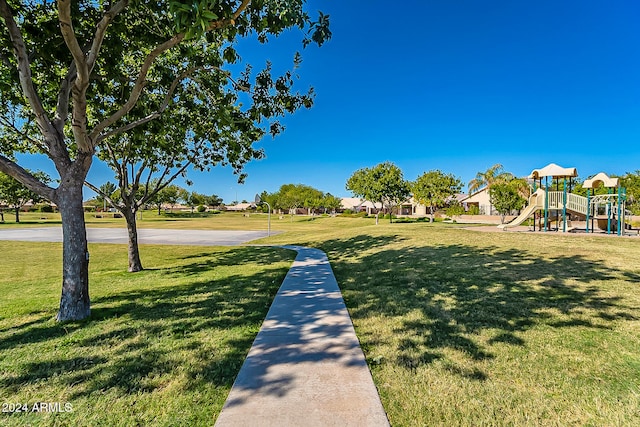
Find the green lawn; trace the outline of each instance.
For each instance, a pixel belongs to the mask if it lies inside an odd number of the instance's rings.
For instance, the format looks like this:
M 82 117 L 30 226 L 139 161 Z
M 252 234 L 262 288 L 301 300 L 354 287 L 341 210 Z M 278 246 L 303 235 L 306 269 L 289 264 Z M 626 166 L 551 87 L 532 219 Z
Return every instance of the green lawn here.
M 375 225 L 330 232 L 327 228 L 296 235 L 296 243 L 320 247 L 328 254 L 390 420 L 393 426 L 448 425 L 639 425 L 640 410 L 640 239 L 630 238 L 547 235 L 527 233 L 489 233 L 421 224 Z M 288 239 L 286 234 L 274 237 L 275 241 Z
M 61 249 L 59 244 L 0 242 L 3 269 L 0 278 L 0 403 L 58 402 L 71 404 L 74 412 L 59 414 L 0 414 L 0 425 L 122 426 L 143 425 L 211 425 L 217 416 L 273 298 L 294 257 L 291 251 L 266 248 L 222 248 L 144 246 L 147 270 L 133 274 L 122 271 L 126 261 L 126 248 L 119 245 L 91 245 L 91 280 L 92 316 L 90 321 L 60 325 L 54 321 L 60 290 L 60 269 Z
M 257 242 L 310 245 L 327 251 L 386 410 L 393 426 L 434 425 L 637 425 L 640 418 L 640 238 L 520 233 L 486 233 L 443 224 L 374 224 L 371 219 L 298 217 L 291 223 L 288 217 L 275 223 L 284 233 Z M 142 246 L 143 263 L 151 269 L 133 275 L 123 272 L 127 256 L 123 246 L 92 246 L 92 295 L 94 314 L 90 321 L 77 325 L 57 325 L 52 321 L 59 296 L 59 245 L 1 243 L 4 275 L 0 283 L 0 399 L 72 401 L 75 412 L 46 418 L 41 415 L 12 417 L 10 421 L 59 423 L 84 425 L 183 424 L 210 425 L 217 414 L 270 301 L 293 257 L 290 252 L 266 248 L 225 249 Z M 242 221 L 263 224 L 266 216 L 193 219 L 194 228 L 204 228 L 201 221 L 227 221 L 225 228 L 241 227 Z

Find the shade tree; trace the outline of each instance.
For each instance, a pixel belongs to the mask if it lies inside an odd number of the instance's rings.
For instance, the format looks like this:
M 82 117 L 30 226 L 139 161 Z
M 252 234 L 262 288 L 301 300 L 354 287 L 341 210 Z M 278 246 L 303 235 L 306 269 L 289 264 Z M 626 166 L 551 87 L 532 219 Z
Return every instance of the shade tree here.
M 460 179 L 451 174 L 446 174 L 439 170 L 432 170 L 422 174 L 410 185 L 412 194 L 415 201 L 430 208 L 430 221 L 434 222 L 434 215 L 436 208 L 444 206 L 448 198 L 460 192 L 462 187 L 462 183 Z
M 501 223 L 504 223 L 505 216 L 512 211 L 521 209 L 527 204 L 527 199 L 523 197 L 521 193 L 522 183 L 525 180 L 517 179 L 511 179 L 494 183 L 489 190 L 490 199 L 491 203 L 501 216 Z
M 354 172 L 348 180 L 346 184 L 346 189 L 352 192 L 355 196 L 360 197 L 375 204 L 379 203 L 386 212 L 387 208 L 391 212 L 393 207 L 406 200 L 410 194 L 409 183 L 404 180 L 402 171 L 399 167 L 392 163 L 387 161 L 379 164 L 371 168 L 363 168 Z M 376 225 L 379 221 L 379 213 L 376 211 Z M 392 222 L 392 215 L 390 215 L 390 222 Z

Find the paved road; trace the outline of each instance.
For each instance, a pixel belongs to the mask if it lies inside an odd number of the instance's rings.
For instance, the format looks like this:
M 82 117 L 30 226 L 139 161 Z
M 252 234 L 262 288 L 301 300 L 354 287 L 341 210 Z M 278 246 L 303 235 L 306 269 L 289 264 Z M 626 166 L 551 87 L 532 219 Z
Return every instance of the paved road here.
M 389 423 L 374 384 L 339 288 L 325 253 L 317 249 L 298 247 L 286 247 L 299 251 L 296 259 L 284 280 L 242 367 L 216 423 L 215 427 L 286 427 L 339 426 L 388 427 Z
M 268 236 L 266 231 L 246 231 L 226 230 L 222 231 L 208 230 L 181 230 L 159 229 L 138 229 L 139 244 L 148 244 L 192 245 L 201 246 L 234 246 Z M 5 229 L 0 231 L 0 240 L 58 242 L 62 242 L 62 229 L 57 227 L 43 227 L 37 228 Z M 89 242 L 127 244 L 127 230 L 118 228 L 87 228 L 87 237 Z M 273 232 L 270 234 L 278 234 Z

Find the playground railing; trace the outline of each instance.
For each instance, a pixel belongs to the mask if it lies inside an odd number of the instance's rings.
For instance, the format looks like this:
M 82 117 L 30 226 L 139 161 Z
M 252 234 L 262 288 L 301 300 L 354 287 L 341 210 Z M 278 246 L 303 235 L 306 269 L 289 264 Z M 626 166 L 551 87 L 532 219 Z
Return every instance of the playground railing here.
M 576 212 L 586 215 L 587 211 L 587 198 L 573 193 L 567 193 L 567 209 Z

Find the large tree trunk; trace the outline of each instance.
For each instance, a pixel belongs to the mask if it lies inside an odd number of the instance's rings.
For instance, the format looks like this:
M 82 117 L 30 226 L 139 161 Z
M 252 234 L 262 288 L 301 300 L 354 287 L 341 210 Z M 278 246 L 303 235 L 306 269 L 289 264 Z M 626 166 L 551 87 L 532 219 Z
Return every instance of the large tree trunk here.
M 18 207 L 16 207 L 15 210 L 15 222 L 18 223 L 20 222 L 19 213 L 20 208 Z
M 128 235 L 128 265 L 129 263 L 128 272 L 137 272 L 143 270 L 139 252 L 137 228 L 136 213 L 127 207 L 122 212 L 126 220 Z
M 86 318 L 90 315 L 90 305 L 88 276 L 89 254 L 87 246 L 86 228 L 84 219 L 82 185 L 85 180 L 81 179 L 66 186 L 63 182 L 57 192 L 58 196 L 56 201 L 62 218 L 63 240 L 63 277 L 62 292 L 59 311 L 56 317 L 58 321 L 67 321 L 80 320 Z

